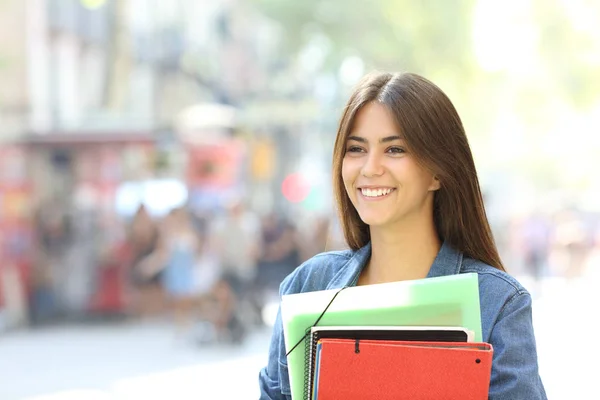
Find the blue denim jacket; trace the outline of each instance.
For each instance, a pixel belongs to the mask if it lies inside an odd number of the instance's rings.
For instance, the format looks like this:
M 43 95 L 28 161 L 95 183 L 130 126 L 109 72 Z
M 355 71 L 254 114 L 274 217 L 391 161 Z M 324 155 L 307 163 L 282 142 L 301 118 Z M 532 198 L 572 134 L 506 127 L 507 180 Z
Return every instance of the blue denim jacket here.
M 489 396 L 489 400 L 543 400 L 547 399 L 538 371 L 536 346 L 532 322 L 532 303 L 530 295 L 516 280 L 507 274 L 486 264 L 464 256 L 444 242 L 427 276 L 434 277 L 473 272 L 478 273 L 481 311 L 482 333 L 483 341 L 493 344 L 494 352 Z M 280 286 L 280 295 L 337 288 L 355 284 L 361 271 L 370 258 L 371 249 L 368 245 L 356 251 L 349 250 L 319 254 L 307 261 L 287 277 Z M 291 396 L 283 331 L 280 315 L 278 314 L 270 344 L 268 365 L 259 372 L 260 400 L 277 399 L 291 400 Z

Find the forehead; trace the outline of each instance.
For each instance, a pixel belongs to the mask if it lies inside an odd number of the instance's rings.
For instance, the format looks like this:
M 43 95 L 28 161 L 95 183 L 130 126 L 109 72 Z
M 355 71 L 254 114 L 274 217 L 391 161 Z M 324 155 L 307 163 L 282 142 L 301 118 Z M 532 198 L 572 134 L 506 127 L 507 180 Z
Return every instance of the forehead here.
M 397 125 L 391 113 L 387 107 L 378 102 L 374 101 L 365 105 L 356 113 L 350 134 L 352 136 L 359 136 L 367 138 L 373 138 L 386 137 L 392 135 L 400 135 L 400 129 Z

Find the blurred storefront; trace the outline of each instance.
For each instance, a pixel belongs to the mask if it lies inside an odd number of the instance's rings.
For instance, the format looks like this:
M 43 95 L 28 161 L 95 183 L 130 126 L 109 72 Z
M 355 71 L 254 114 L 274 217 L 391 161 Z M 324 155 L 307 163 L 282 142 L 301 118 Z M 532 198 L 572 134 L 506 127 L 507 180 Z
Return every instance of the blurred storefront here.
M 19 323 L 26 319 L 22 304 L 28 304 L 29 318 L 34 322 L 61 316 L 73 316 L 92 311 L 120 311 L 125 306 L 121 274 L 104 270 L 111 255 L 124 239 L 125 227 L 117 214 L 115 201 L 117 189 L 123 181 L 143 179 L 153 175 L 155 146 L 153 136 L 148 133 L 55 133 L 30 137 L 18 143 L 0 148 L 3 172 L 0 182 L 0 215 L 2 263 L 0 267 L 0 297 L 15 314 L 20 311 Z M 105 293 L 112 293 L 112 298 L 107 298 Z M 106 280 L 107 273 L 114 278 Z
M 155 218 L 161 218 L 173 208 L 187 204 L 194 212 L 205 214 L 218 213 L 231 199 L 243 197 L 246 192 L 247 143 L 233 134 L 233 125 L 219 126 L 202 117 L 202 126 L 196 124 L 193 130 L 179 129 L 167 146 L 158 142 L 156 132 L 78 132 L 70 133 L 56 132 L 28 137 L 15 144 L 0 148 L 2 166 L 0 180 L 0 249 L 4 261 L 0 266 L 0 310 L 10 301 L 14 320 L 27 321 L 27 311 L 32 322 L 100 313 L 126 312 L 127 273 L 125 260 L 119 263 L 118 259 L 124 257 L 122 245 L 126 240 L 128 224 L 136 209 L 142 204 L 147 205 Z
M 60 314 L 76 315 L 92 311 L 105 312 L 121 312 L 125 306 L 125 284 L 120 278 L 125 272 L 112 271 L 113 280 L 102 279 L 111 272 L 102 268 L 125 267 L 114 264 L 106 265 L 125 237 L 125 225 L 117 214 L 115 200 L 118 187 L 125 181 L 144 179 L 153 176 L 155 152 L 154 140 L 151 133 L 114 132 L 114 133 L 53 134 L 29 139 L 26 143 L 32 168 L 31 179 L 36 205 L 33 224 L 35 230 L 37 251 L 43 258 L 36 260 L 36 271 L 41 274 L 39 285 L 49 289 L 57 297 L 49 302 L 56 305 L 55 311 Z M 105 292 L 112 293 L 119 298 L 105 299 Z

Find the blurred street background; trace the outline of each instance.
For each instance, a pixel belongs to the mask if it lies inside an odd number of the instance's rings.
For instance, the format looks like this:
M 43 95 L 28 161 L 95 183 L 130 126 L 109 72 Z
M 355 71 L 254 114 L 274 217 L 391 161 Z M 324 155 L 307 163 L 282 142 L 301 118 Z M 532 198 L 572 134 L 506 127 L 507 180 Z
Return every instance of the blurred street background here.
M 332 203 L 330 164 L 338 119 L 351 88 L 363 74 L 374 69 L 418 72 L 438 84 L 451 98 L 462 117 L 477 164 L 489 216 L 505 266 L 532 292 L 541 373 L 550 399 L 585 399 L 593 397 L 600 353 L 595 342 L 599 326 L 596 307 L 600 302 L 600 81 L 600 3 L 596 0 L 431 0 L 419 2 L 404 0 L 0 0 L 0 400 L 193 399 L 257 399 L 258 370 L 266 364 L 270 330 L 278 300 L 278 283 L 300 263 L 321 251 L 345 248 Z

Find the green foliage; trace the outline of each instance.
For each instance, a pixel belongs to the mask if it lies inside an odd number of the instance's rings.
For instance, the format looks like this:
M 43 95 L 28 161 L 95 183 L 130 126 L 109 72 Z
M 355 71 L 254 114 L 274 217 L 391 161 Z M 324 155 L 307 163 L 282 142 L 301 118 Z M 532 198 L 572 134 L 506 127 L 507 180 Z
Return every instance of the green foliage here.
M 288 56 L 296 54 L 316 35 L 325 36 L 332 45 L 326 60 L 325 69 L 336 70 L 347 55 L 356 55 L 362 58 L 368 67 L 390 70 L 407 70 L 423 73 L 443 70 L 450 75 L 459 74 L 463 75 L 471 66 L 470 34 L 471 26 L 470 18 L 474 0 L 447 1 L 443 0 L 430 0 L 417 2 L 405 0 L 374 0 L 370 1 L 352 0 L 254 0 L 260 11 L 284 27 L 284 35 L 282 39 L 282 54 Z
M 551 78 L 556 95 L 569 100 L 576 108 L 585 107 L 598 101 L 598 93 L 600 93 L 600 29 L 600 4 L 596 1 L 559 2 L 555 0 L 533 0 L 534 19 L 538 22 L 540 32 L 539 49 L 545 71 Z

